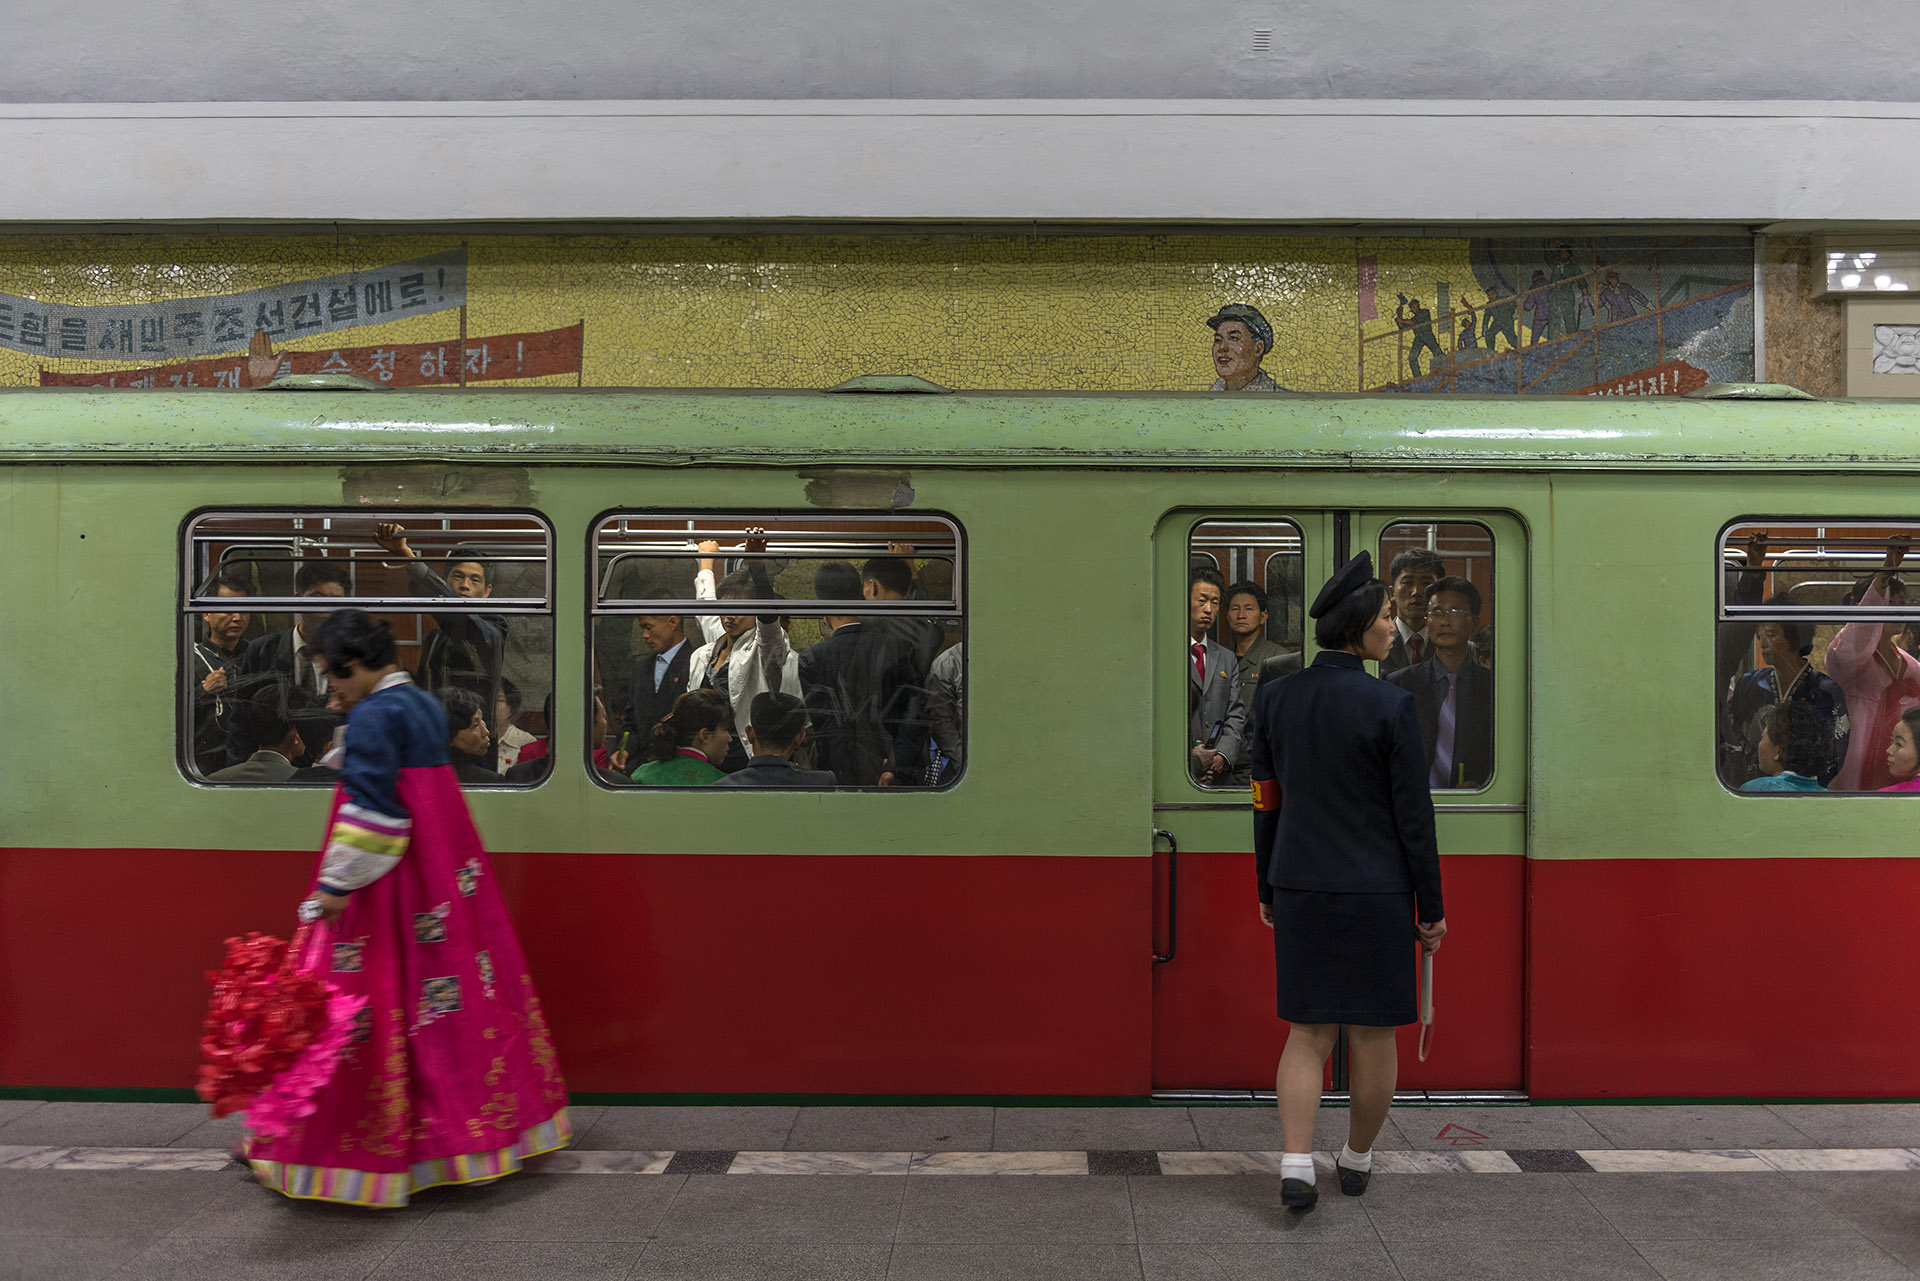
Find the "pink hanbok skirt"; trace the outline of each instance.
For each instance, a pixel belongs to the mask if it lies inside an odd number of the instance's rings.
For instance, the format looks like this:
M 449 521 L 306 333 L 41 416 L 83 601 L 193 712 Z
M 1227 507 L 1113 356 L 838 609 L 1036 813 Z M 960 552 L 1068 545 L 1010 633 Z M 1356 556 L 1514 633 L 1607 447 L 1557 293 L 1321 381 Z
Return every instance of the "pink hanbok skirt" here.
M 403 1207 L 413 1192 L 429 1187 L 489 1180 L 516 1171 L 524 1158 L 564 1147 L 571 1141 L 566 1089 L 542 1009 L 485 853 L 451 766 L 402 769 L 397 792 L 413 817 L 411 841 L 392 872 L 356 892 L 333 927 L 315 930 L 301 968 L 321 973 L 348 994 L 369 997 L 339 1070 L 318 1096 L 318 1109 L 280 1138 L 251 1140 L 247 1155 L 260 1182 L 291 1197 L 375 1207 Z

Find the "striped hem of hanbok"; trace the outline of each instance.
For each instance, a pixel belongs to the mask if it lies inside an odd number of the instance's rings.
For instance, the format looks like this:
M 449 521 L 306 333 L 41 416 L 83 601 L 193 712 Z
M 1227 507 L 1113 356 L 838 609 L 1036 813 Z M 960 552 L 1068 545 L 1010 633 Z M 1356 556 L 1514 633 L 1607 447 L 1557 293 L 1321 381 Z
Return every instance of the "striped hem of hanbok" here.
M 524 1131 L 515 1143 L 492 1151 L 456 1155 L 419 1162 L 406 1171 L 382 1172 L 254 1160 L 249 1163 L 259 1183 L 292 1199 L 310 1199 L 371 1208 L 398 1208 L 406 1205 L 411 1194 L 433 1187 L 484 1182 L 521 1170 L 523 1160 L 569 1146 L 573 1132 L 564 1107 L 551 1118 Z

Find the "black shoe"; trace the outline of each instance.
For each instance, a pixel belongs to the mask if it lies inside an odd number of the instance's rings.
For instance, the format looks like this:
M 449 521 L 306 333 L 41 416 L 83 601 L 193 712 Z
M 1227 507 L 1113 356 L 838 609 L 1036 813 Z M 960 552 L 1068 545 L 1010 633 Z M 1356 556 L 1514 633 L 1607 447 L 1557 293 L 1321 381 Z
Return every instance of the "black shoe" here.
M 1317 1203 L 1318 1194 L 1316 1185 L 1297 1178 L 1284 1178 L 1282 1182 L 1281 1199 L 1283 1205 L 1296 1209 L 1305 1209 L 1313 1207 Z
M 1371 1170 L 1356 1170 L 1341 1166 L 1336 1159 L 1335 1168 L 1343 1194 L 1354 1197 L 1360 1196 L 1366 1191 L 1371 1175 Z

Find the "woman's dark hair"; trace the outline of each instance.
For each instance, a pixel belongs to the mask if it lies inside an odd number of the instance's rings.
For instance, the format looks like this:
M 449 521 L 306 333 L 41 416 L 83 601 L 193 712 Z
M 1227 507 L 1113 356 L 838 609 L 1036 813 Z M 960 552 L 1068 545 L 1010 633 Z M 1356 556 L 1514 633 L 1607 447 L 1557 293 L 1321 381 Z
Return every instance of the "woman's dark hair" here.
M 477 712 L 485 722 L 488 712 L 479 696 L 469 689 L 455 686 L 446 689 L 440 694 L 447 711 L 448 733 L 449 741 L 470 727 Z
M 731 727 L 733 722 L 731 706 L 723 695 L 714 690 L 696 690 L 680 695 L 667 715 L 650 729 L 647 745 L 649 761 L 670 761 L 681 747 L 690 747 L 696 734 L 722 727 Z
M 1350 593 L 1315 622 L 1315 641 L 1321 649 L 1347 650 L 1357 645 L 1376 619 L 1387 597 L 1388 585 L 1376 578 Z
M 1858 579 L 1846 595 L 1845 600 L 1846 605 L 1859 605 L 1876 575 L 1868 575 Z M 1889 575 L 1888 598 L 1890 603 L 1905 598 L 1908 592 L 1908 586 L 1904 579 L 1897 575 Z
M 1774 620 L 1789 645 L 1803 658 L 1810 654 L 1816 637 L 1816 624 L 1805 619 Z M 1768 605 L 1790 605 L 1796 603 L 1785 593 L 1778 593 L 1768 600 Z
M 770 751 L 788 748 L 810 726 L 805 702 L 791 693 L 768 691 L 756 695 L 750 704 L 749 718 L 759 749 Z
M 397 663 L 397 649 L 388 624 L 361 610 L 348 608 L 330 612 L 309 643 L 325 660 L 330 669 L 339 669 L 356 660 L 365 668 L 380 669 Z
M 1899 720 L 1907 726 L 1917 745 L 1920 745 L 1920 705 L 1906 709 L 1902 714 Z
M 716 589 L 717 599 L 755 599 L 760 597 L 760 589 L 751 570 L 743 568 L 731 572 L 719 579 Z
M 1830 761 L 1831 721 L 1813 706 L 1801 702 L 1791 701 L 1771 706 L 1766 710 L 1763 725 L 1767 736 L 1778 750 L 1782 767 L 1786 770 L 1805 777 L 1817 778 L 1826 771 Z M 1920 725 L 1915 725 L 1916 738 L 1920 740 Z

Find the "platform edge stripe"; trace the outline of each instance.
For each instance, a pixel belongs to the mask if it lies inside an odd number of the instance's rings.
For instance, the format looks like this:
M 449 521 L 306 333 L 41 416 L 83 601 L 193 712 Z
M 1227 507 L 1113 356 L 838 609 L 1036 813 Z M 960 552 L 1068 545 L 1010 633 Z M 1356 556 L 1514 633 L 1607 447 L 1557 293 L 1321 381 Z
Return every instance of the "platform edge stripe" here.
M 1578 1149 L 1578 1154 L 1598 1173 L 1686 1172 L 1703 1173 L 1752 1171 L 1769 1171 L 1773 1169 L 1757 1151 L 1744 1149 L 1689 1150 Z

